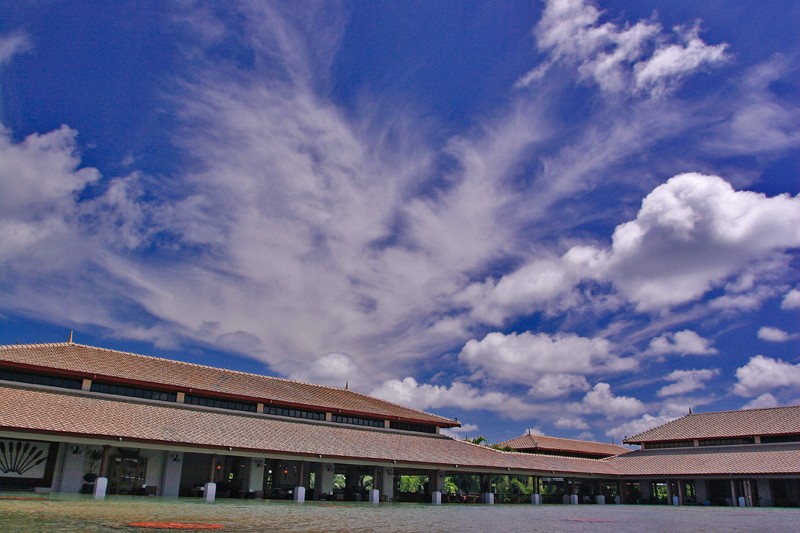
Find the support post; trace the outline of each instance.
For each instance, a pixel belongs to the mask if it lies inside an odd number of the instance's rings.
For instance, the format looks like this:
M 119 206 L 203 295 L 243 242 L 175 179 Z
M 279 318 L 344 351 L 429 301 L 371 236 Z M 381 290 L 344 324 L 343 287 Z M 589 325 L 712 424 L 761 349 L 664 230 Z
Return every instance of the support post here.
M 100 465 L 99 476 L 95 481 L 93 492 L 94 499 L 104 499 L 106 495 L 108 482 L 107 474 L 111 445 L 103 445 L 103 452 Z
M 305 493 L 306 489 L 303 485 L 304 481 L 304 461 L 299 461 L 298 470 L 298 486 L 294 488 L 293 495 L 293 500 L 297 503 L 304 503 L 305 499 Z
M 204 500 L 209 503 L 213 503 L 215 501 L 216 491 L 216 485 L 215 481 L 216 473 L 216 455 L 212 455 L 211 457 L 209 474 L 208 478 L 209 480 L 204 486 Z

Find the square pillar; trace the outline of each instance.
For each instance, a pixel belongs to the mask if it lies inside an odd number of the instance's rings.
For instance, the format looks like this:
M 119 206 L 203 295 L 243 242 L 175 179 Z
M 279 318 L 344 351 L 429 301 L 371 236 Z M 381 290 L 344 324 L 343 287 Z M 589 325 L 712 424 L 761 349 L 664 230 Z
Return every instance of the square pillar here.
M 259 491 L 263 491 L 264 468 L 265 462 L 264 458 L 250 458 L 249 467 L 249 472 L 247 490 L 250 492 Z
M 161 495 L 165 497 L 173 497 L 177 498 L 179 495 L 181 474 L 182 474 L 183 452 L 165 452 L 164 467 L 163 475 L 161 485 Z
M 304 503 L 305 499 L 305 487 L 301 486 L 294 487 L 293 496 L 293 501 L 297 503 Z
M 373 489 L 369 491 L 368 498 L 369 502 L 375 504 L 379 503 L 380 499 L 380 491 L 377 489 Z
M 64 458 L 59 489 L 60 492 L 67 493 L 79 493 L 83 484 L 84 467 L 87 450 L 86 446 L 82 445 L 66 443 L 59 448 L 63 450 Z
M 98 477 L 95 481 L 93 495 L 95 499 L 104 499 L 106 495 L 107 489 L 108 479 L 105 477 Z
M 335 470 L 335 465 L 332 463 L 325 463 L 320 465 L 317 471 L 316 488 L 319 495 L 324 494 L 329 495 L 333 494 L 333 486 Z
M 434 505 L 441 505 L 441 495 L 442 495 L 441 491 L 433 491 L 431 495 L 431 503 Z
M 213 503 L 215 501 L 216 491 L 216 482 L 207 482 L 204 486 L 204 500 L 209 503 Z
M 535 493 L 531 495 L 531 504 L 536 505 L 541 505 L 541 495 L 537 493 Z
M 757 479 L 756 484 L 758 496 L 758 500 L 757 504 L 760 506 L 769 507 L 773 506 L 770 483 L 768 479 L 762 479 Z
M 694 485 L 697 504 L 701 505 L 705 505 L 708 500 L 707 489 L 707 480 L 700 479 L 695 481 Z
M 387 501 L 393 501 L 394 491 L 394 472 L 392 468 L 388 467 L 381 467 L 379 470 L 379 481 L 378 488 L 385 497 Z

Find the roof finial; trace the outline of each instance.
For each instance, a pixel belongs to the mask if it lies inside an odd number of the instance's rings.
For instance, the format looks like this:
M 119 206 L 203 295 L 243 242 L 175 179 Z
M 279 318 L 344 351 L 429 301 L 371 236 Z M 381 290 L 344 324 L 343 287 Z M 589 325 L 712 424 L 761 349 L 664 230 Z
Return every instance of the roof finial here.
M 346 381 L 345 389 L 348 390 L 349 390 L 349 381 Z
M 691 416 L 692 412 L 692 408 L 690 405 L 688 409 L 688 414 L 690 414 Z
M 73 330 L 70 330 L 69 336 L 68 339 L 68 344 L 72 344 L 73 342 Z

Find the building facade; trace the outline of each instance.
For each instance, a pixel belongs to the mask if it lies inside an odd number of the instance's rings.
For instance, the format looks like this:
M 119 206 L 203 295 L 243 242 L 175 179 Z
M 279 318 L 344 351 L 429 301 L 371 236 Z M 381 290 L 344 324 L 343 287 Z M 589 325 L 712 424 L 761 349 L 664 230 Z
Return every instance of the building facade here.
M 532 479 L 535 504 L 544 499 L 540 491 L 558 488 L 557 503 L 654 503 L 664 483 L 680 503 L 702 502 L 725 503 L 718 481 L 731 478 L 731 504 L 760 505 L 795 505 L 800 474 L 800 444 L 793 436 L 800 435 L 799 408 L 788 408 L 781 416 L 794 418 L 793 427 L 754 432 L 751 443 L 702 445 L 685 448 L 665 444 L 691 440 L 678 430 L 657 437 L 644 433 L 627 441 L 643 448 L 632 453 L 618 446 L 550 438 L 531 453 L 506 452 L 449 438 L 439 430 L 459 426 L 457 421 L 342 389 L 316 385 L 69 343 L 0 346 L 0 490 L 121 494 L 216 498 L 220 497 L 394 501 L 461 501 L 448 498 L 444 481 L 454 476 L 472 476 L 481 481 L 475 500 L 493 504 L 496 490 L 493 481 L 504 475 Z M 424 476 L 425 482 L 411 492 L 399 482 L 406 476 Z M 721 431 L 714 439 L 741 438 Z

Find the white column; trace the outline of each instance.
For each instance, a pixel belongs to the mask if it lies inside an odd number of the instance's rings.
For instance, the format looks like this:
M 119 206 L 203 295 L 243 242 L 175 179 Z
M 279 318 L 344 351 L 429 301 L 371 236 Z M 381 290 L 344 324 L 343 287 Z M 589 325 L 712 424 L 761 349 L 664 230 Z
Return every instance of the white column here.
M 537 493 L 535 493 L 531 495 L 531 503 L 534 505 L 541 505 L 541 495 Z
M 695 497 L 698 505 L 704 505 L 708 498 L 707 493 L 707 483 L 705 479 L 699 479 L 694 481 Z
M 248 492 L 262 491 L 263 489 L 264 468 L 265 460 L 262 458 L 250 458 L 249 465 L 249 476 L 247 488 Z
M 481 498 L 483 503 L 491 505 L 495 504 L 494 503 L 494 493 L 490 492 L 485 492 L 487 493 L 483 493 Z
M 306 490 L 304 486 L 298 486 L 294 488 L 293 495 L 293 500 L 297 503 L 303 503 L 305 500 L 305 490 Z
M 394 481 L 394 472 L 392 468 L 386 467 L 380 468 L 381 474 L 380 476 L 381 482 L 378 488 L 385 497 L 387 501 L 393 501 Z
M 182 472 L 183 456 L 182 452 L 168 452 L 165 452 L 165 461 L 161 486 L 161 495 L 165 497 L 179 497 L 180 481 Z
M 369 491 L 368 497 L 368 501 L 371 503 L 375 504 L 379 503 L 380 499 L 380 491 L 377 489 L 373 489 Z
M 757 488 L 759 501 L 757 502 L 759 506 L 765 507 L 769 507 L 773 506 L 773 502 L 771 493 L 769 479 L 757 479 Z
M 577 494 L 573 494 L 571 495 L 570 496 L 570 504 L 573 505 L 578 505 L 579 502 Z
M 104 499 L 106 495 L 108 480 L 106 477 L 98 477 L 95 481 L 93 495 L 95 499 Z
M 441 505 L 441 495 L 442 495 L 441 491 L 433 491 L 431 494 L 431 503 L 434 505 Z
M 604 505 L 605 503 L 605 496 L 601 494 L 597 495 L 596 496 L 596 503 L 599 505 Z
M 316 481 L 316 488 L 320 495 L 322 494 L 331 495 L 333 492 L 333 486 L 335 470 L 335 465 L 332 463 L 326 463 L 322 465 L 321 470 L 318 475 L 318 479 Z
M 60 447 L 63 451 L 64 455 L 64 459 L 59 492 L 70 493 L 79 493 L 83 483 L 84 466 L 87 449 L 82 445 L 68 443 Z
M 207 482 L 204 486 L 204 498 L 206 502 L 211 503 L 215 502 L 216 490 L 216 483 L 212 482 Z

